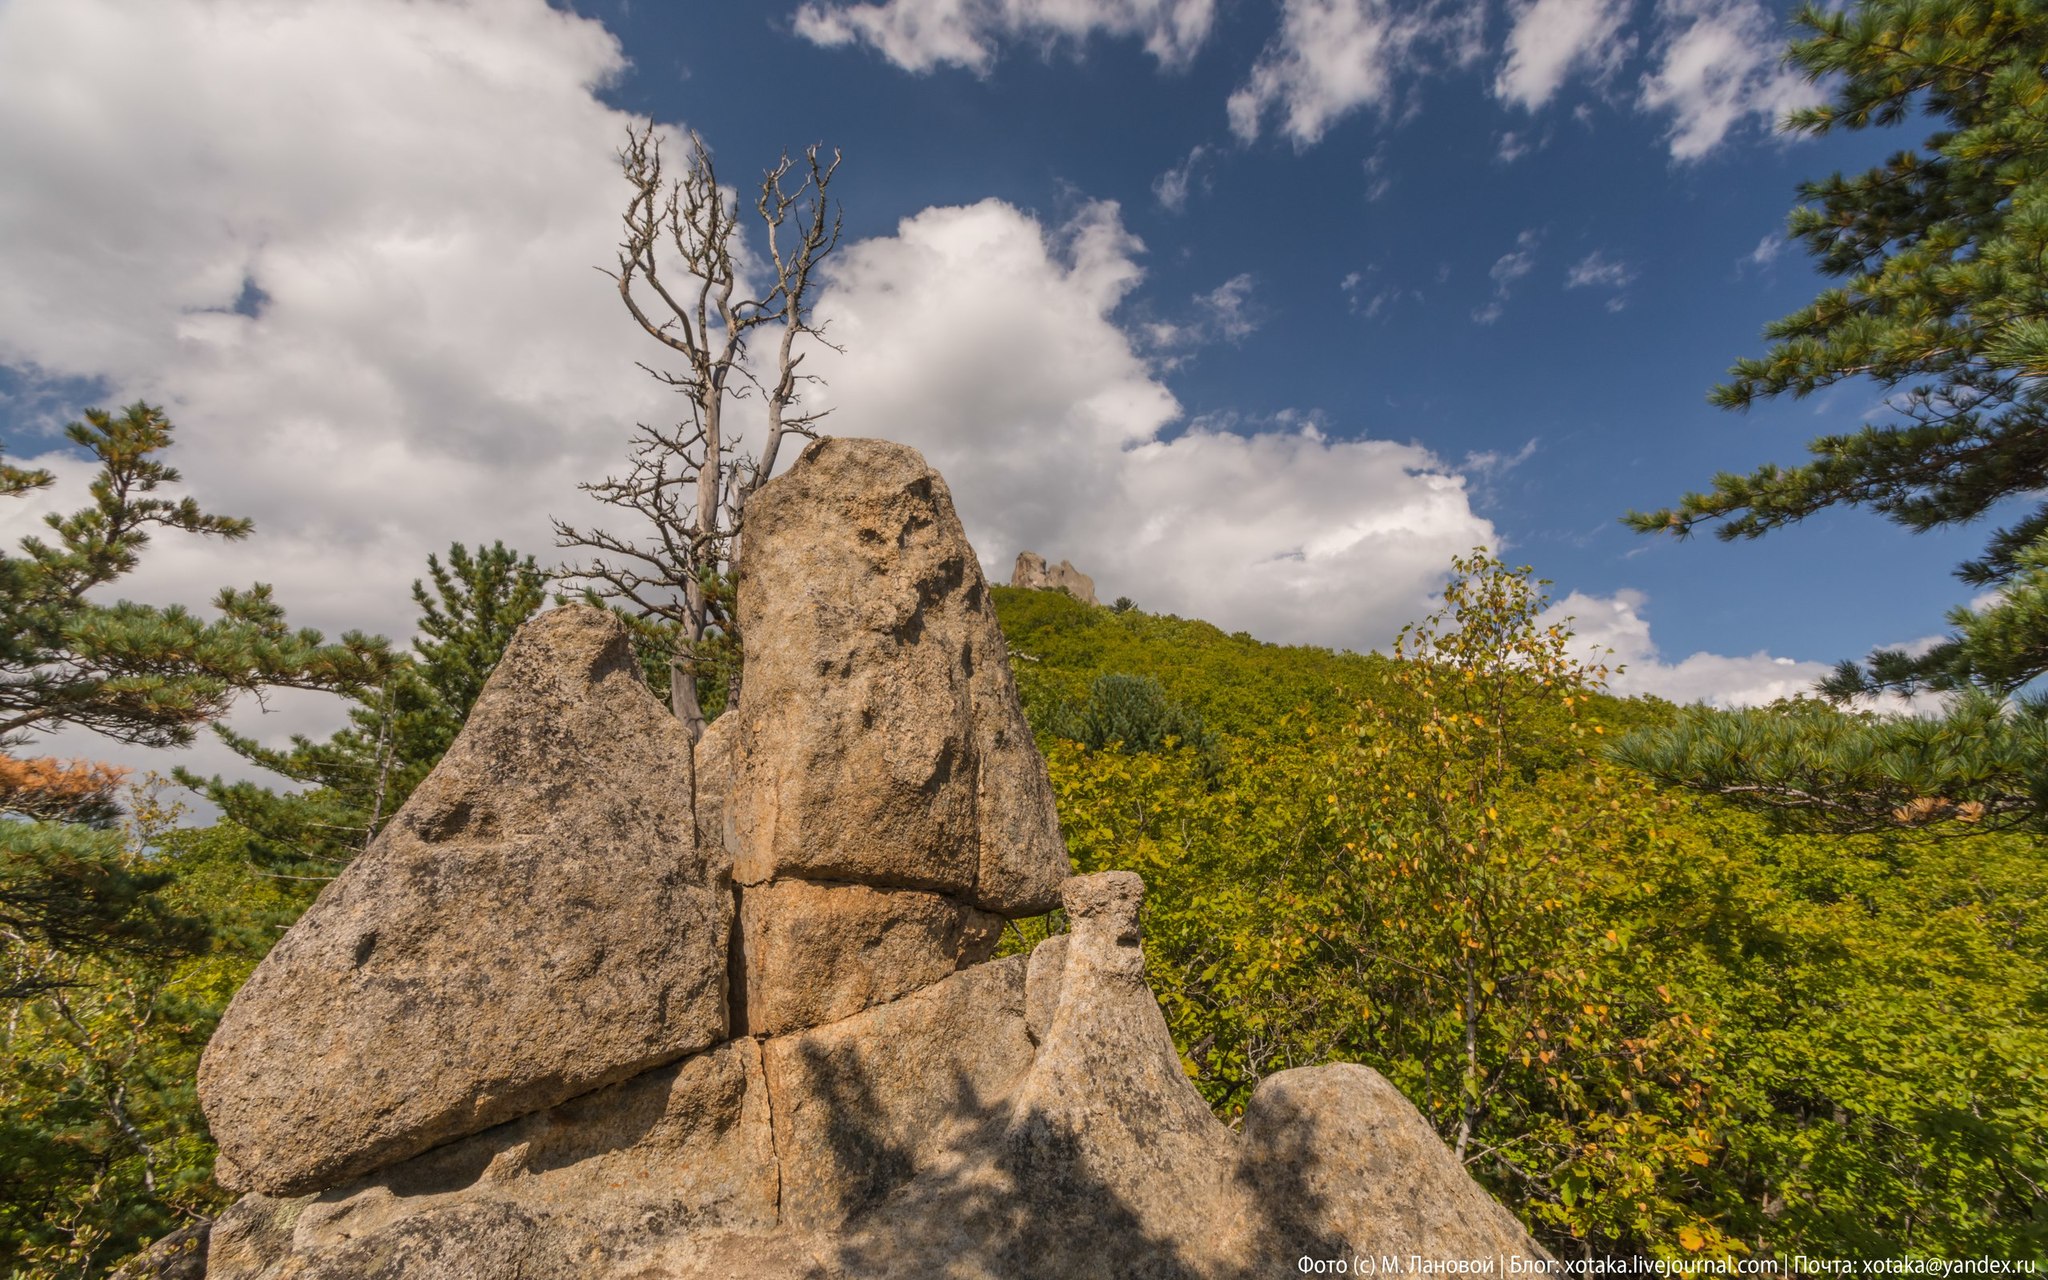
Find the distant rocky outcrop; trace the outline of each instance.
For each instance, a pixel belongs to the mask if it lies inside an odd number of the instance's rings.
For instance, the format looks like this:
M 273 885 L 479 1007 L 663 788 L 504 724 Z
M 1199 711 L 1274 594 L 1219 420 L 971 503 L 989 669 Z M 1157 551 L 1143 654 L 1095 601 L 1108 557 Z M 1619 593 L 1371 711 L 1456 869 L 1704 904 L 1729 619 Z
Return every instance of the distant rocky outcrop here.
M 1140 879 L 1122 871 L 1070 878 L 1044 767 L 1026 730 L 984 584 L 942 481 L 908 448 L 844 438 L 820 442 L 754 498 L 741 565 L 747 681 L 695 751 L 640 684 L 621 629 L 599 610 L 569 607 L 534 620 L 515 641 L 456 745 L 387 831 L 286 936 L 236 999 L 207 1053 L 200 1088 L 231 1185 L 252 1190 L 211 1225 L 204 1274 L 218 1280 L 678 1280 L 720 1277 L 1076 1277 L 1220 1280 L 1297 1273 L 1300 1261 L 1396 1253 L 1469 1260 L 1543 1256 L 1512 1217 L 1472 1182 L 1419 1113 L 1376 1073 L 1349 1064 L 1284 1072 L 1262 1083 L 1236 1135 L 1217 1122 L 1187 1079 L 1143 974 Z M 1058 902 L 1072 927 L 1025 955 L 989 959 L 1004 921 Z
M 1042 556 L 1028 550 L 1020 552 L 1016 560 L 1010 585 L 1017 588 L 1062 590 L 1089 605 L 1099 605 L 1092 577 L 1082 573 L 1065 559 L 1050 567 Z

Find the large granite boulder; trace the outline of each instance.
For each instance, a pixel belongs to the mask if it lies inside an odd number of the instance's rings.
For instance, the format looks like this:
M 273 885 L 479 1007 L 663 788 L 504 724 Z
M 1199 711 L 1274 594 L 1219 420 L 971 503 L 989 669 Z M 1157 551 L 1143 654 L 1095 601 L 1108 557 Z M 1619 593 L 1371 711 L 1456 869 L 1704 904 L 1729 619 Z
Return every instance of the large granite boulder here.
M 1280 1072 L 1263 1080 L 1246 1109 L 1233 1177 L 1247 1195 L 1248 1212 L 1237 1222 L 1229 1246 L 1246 1266 L 1271 1257 L 1418 1256 L 1433 1259 L 1505 1257 L 1530 1251 L 1528 1235 L 1511 1214 L 1473 1182 L 1421 1113 L 1387 1079 L 1361 1064 L 1339 1063 Z
M 1256 1091 L 1239 1135 L 1219 1124 L 1190 1082 L 1145 979 L 1139 877 L 1119 871 L 1069 879 L 1043 763 L 1031 745 L 974 557 L 939 479 L 907 448 L 844 439 L 817 444 L 751 504 L 742 561 L 747 673 L 739 703 L 695 744 L 641 687 L 621 628 L 601 611 L 565 609 L 531 623 L 508 652 L 455 748 L 380 839 L 279 945 L 231 1007 L 202 1067 L 202 1091 L 233 1185 L 257 1188 L 211 1224 L 204 1273 L 216 1280 L 782 1280 L 941 1276 L 954 1280 L 1248 1280 L 1363 1255 L 1493 1263 L 1543 1253 L 1466 1174 L 1424 1118 L 1376 1073 L 1347 1064 L 1279 1074 Z M 1022 954 L 989 959 L 1005 919 L 1060 902 L 1071 928 Z
M 624 626 L 603 610 L 576 605 L 541 616 L 522 629 L 486 685 L 460 737 L 375 842 L 343 871 L 268 955 L 230 1005 L 200 1065 L 199 1094 L 222 1157 L 217 1175 L 226 1186 L 278 1194 L 321 1189 L 449 1141 L 611 1084 L 718 1043 L 727 1035 L 725 967 L 732 905 L 726 856 L 695 840 L 690 743 L 681 726 L 644 688 Z
M 1137 876 L 1112 873 L 1069 880 L 1063 894 L 1074 929 L 1021 956 L 989 961 L 827 1025 L 757 1041 L 749 1037 L 435 1150 L 318 1196 L 244 1199 L 213 1227 L 212 1280 L 440 1280 L 518 1275 L 526 1280 L 803 1280 L 828 1277 L 952 1277 L 958 1280 L 1241 1280 L 1295 1272 L 1303 1258 L 1328 1262 L 1394 1254 L 1443 1264 L 1547 1257 L 1465 1173 L 1425 1119 L 1374 1071 L 1346 1064 L 1284 1072 L 1264 1082 L 1235 1136 L 1213 1118 L 1186 1078 L 1143 976 Z
M 913 449 L 880 441 L 834 438 L 813 442 L 788 473 L 763 486 L 749 502 L 739 565 L 741 632 L 749 641 L 734 739 L 732 784 L 723 821 L 735 840 L 735 878 L 746 886 L 781 878 L 839 880 L 944 893 L 1005 916 L 1052 908 L 1068 866 L 1047 775 L 1018 702 L 1007 653 L 979 568 L 942 479 Z

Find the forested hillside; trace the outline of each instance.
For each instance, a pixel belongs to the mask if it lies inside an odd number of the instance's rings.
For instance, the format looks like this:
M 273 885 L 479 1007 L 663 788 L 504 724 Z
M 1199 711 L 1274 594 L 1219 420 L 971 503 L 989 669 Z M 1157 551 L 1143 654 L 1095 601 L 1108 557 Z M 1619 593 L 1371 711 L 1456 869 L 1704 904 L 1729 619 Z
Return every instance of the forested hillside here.
M 1509 706 L 1506 722 L 1476 725 L 1424 664 L 1264 644 L 1196 622 L 1085 607 L 1059 594 L 996 589 L 1026 706 L 1042 737 L 1076 867 L 1137 869 L 1151 885 L 1146 933 L 1153 980 L 1193 1077 L 1222 1115 L 1241 1107 L 1260 1075 L 1306 1063 L 1349 1058 L 1382 1069 L 1431 1117 L 1479 1176 L 1560 1253 L 2038 1256 L 2048 1245 L 2048 921 L 2048 864 L 2040 838 L 2022 835 L 1813 835 L 1651 781 L 1605 759 L 1599 746 L 1626 728 L 1671 718 L 1667 703 L 1559 693 Z M 1074 740 L 1117 694 L 1153 709 L 1125 715 L 1135 741 L 1148 714 L 1176 717 L 1204 741 L 1139 750 Z
M 2048 1171 L 2047 868 L 2040 839 L 2024 834 L 1835 836 L 1804 833 L 1644 779 L 1602 755 L 1617 732 L 1673 716 L 1669 705 L 1592 693 L 1562 631 L 1534 625 L 1539 600 L 1525 575 L 1475 556 L 1450 587 L 1446 616 L 1403 635 L 1399 659 L 1269 645 L 1194 621 L 1084 605 L 1060 593 L 994 589 L 1023 698 L 1044 749 L 1077 870 L 1136 869 L 1147 879 L 1150 974 L 1192 1078 L 1227 1120 L 1266 1073 L 1338 1058 L 1375 1065 L 1414 1099 L 1480 1178 L 1559 1252 L 1650 1255 L 2035 1256 L 2048 1244 Z M 289 860 L 232 821 L 181 831 L 161 805 L 145 805 L 128 835 L 130 869 L 171 874 L 160 905 L 212 937 L 186 954 L 64 951 L 16 940 L 8 963 L 49 981 L 9 1004 L 0 1108 L 0 1254 L 18 1276 L 99 1275 L 141 1243 L 222 1205 L 191 1083 L 197 1055 L 228 996 L 333 869 Z

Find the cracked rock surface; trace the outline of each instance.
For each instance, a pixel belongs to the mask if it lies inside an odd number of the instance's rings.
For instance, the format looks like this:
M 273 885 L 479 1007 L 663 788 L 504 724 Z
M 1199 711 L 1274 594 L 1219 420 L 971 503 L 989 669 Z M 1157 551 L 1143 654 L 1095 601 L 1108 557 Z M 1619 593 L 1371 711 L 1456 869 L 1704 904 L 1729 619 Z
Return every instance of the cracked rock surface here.
M 317 1190 L 718 1044 L 727 1037 L 725 968 L 732 906 L 727 855 L 694 838 L 690 742 L 679 724 L 645 689 L 623 625 L 605 610 L 572 605 L 534 618 L 509 646 L 453 746 L 368 850 L 356 858 L 275 946 L 231 1003 L 200 1064 L 199 1095 L 222 1158 L 216 1177 L 228 1187 L 278 1194 Z

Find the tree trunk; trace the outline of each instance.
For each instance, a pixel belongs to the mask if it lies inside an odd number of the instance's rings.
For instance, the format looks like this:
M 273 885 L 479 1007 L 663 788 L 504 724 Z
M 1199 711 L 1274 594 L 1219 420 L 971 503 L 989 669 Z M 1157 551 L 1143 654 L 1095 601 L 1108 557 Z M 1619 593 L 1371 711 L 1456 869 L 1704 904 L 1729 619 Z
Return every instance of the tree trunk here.
M 1476 967 L 1468 962 L 1463 966 L 1464 974 L 1463 1010 L 1465 1066 L 1455 1153 L 1462 1165 L 1470 1142 L 1475 1119 L 1479 1092 L 1479 1068 L 1477 1044 L 1478 997 Z
M 689 662 L 681 658 L 670 658 L 671 691 L 671 708 L 674 715 L 681 721 L 688 732 L 693 746 L 702 739 L 706 725 L 700 704 L 696 675 Z

